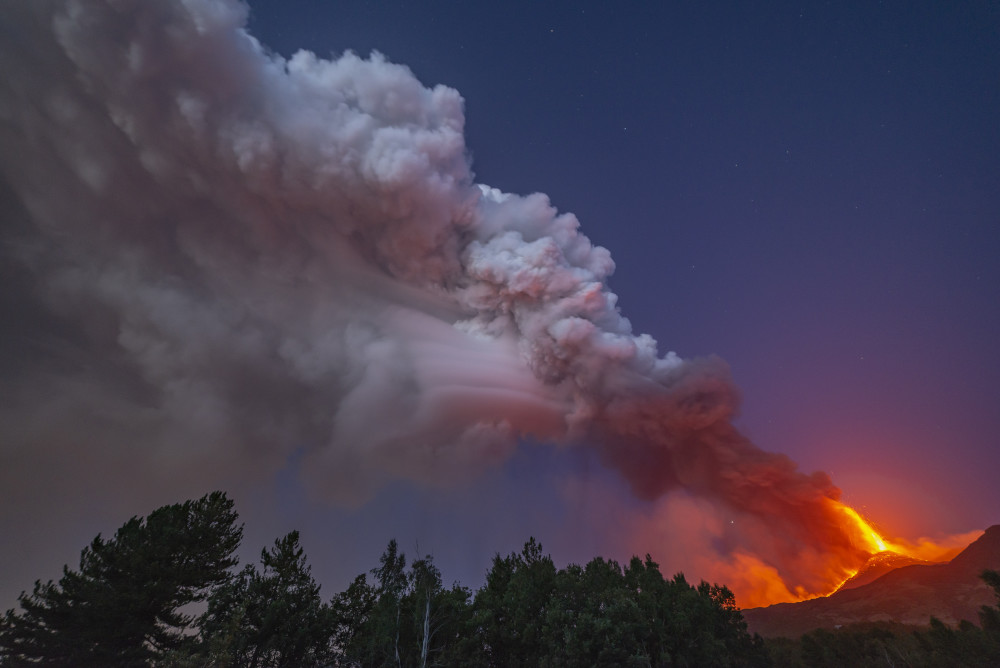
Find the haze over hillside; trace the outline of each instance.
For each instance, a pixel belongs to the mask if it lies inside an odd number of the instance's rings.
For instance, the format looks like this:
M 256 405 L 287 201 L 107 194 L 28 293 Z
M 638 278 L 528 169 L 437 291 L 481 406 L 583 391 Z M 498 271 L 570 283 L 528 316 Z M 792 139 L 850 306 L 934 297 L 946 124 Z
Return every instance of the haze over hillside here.
M 981 606 L 995 604 L 993 592 L 979 577 L 985 569 L 1000 569 L 1000 524 L 987 529 L 982 536 L 948 562 L 936 564 L 912 563 L 897 567 L 901 560 L 883 554 L 874 556 L 871 564 L 862 569 L 854 582 L 829 596 L 796 603 L 787 603 L 745 610 L 744 616 L 751 630 L 767 637 L 783 636 L 794 637 L 817 628 L 832 628 L 853 623 L 887 621 L 918 625 L 928 625 L 931 615 L 952 626 L 962 620 L 975 621 Z M 868 581 L 871 574 L 887 568 L 892 569 Z

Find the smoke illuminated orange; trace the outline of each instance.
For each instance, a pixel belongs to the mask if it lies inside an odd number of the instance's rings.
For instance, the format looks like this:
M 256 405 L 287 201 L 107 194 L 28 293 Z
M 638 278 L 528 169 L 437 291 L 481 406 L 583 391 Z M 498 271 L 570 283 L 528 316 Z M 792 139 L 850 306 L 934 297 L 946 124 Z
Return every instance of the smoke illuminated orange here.
M 983 534 L 982 530 L 949 536 L 938 540 L 923 538 L 914 543 L 901 539 L 887 539 L 882 536 L 852 507 L 837 503 L 841 510 L 849 519 L 858 540 L 867 545 L 868 551 L 873 554 L 884 551 L 889 551 L 919 560 L 934 562 L 950 560 L 969 544 Z
M 843 518 L 837 528 L 842 531 L 853 549 L 846 552 L 827 555 L 825 563 L 817 564 L 817 568 L 830 574 L 828 580 L 831 585 L 827 591 L 808 591 L 800 587 L 790 585 L 777 570 L 753 557 L 737 553 L 723 570 L 731 583 L 730 588 L 735 592 L 738 604 L 746 608 L 771 605 L 776 603 L 800 601 L 832 594 L 863 567 L 866 559 L 881 552 L 890 552 L 926 562 L 948 561 L 981 535 L 982 531 L 953 535 L 937 540 L 922 538 L 915 543 L 899 538 L 887 539 L 855 509 L 838 501 L 829 499 L 834 516 Z

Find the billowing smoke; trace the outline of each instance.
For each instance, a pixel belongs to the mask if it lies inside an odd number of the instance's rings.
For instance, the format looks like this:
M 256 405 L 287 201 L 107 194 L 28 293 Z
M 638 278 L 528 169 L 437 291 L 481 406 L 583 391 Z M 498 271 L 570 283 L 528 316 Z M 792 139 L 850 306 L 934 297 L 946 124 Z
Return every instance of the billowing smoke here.
M 298 451 L 311 489 L 338 500 L 358 503 L 394 477 L 437 484 L 472 475 L 506 458 L 522 438 L 592 447 L 646 500 L 682 487 L 752 529 L 715 543 L 716 550 L 766 562 L 803 591 L 823 591 L 863 558 L 832 502 L 840 494 L 824 474 L 803 475 L 788 458 L 757 449 L 731 425 L 739 398 L 723 361 L 660 354 L 652 337 L 633 334 L 606 282 L 614 267 L 610 254 L 581 235 L 575 216 L 557 212 L 544 195 L 512 196 L 475 182 L 463 138 L 463 99 L 448 87 L 425 88 L 404 66 L 348 53 L 332 61 L 302 51 L 287 60 L 267 52 L 244 30 L 247 8 L 234 0 L 36 0 L 2 3 L 0 107 L 6 237 L 9 271 L 7 310 L 20 315 L 5 356 L 3 486 L 16 487 L 28 461 L 59 462 L 72 451 L 84 467 L 110 456 L 154 477 L 265 477 Z M 833 574 L 813 566 L 833 553 L 839 562 Z

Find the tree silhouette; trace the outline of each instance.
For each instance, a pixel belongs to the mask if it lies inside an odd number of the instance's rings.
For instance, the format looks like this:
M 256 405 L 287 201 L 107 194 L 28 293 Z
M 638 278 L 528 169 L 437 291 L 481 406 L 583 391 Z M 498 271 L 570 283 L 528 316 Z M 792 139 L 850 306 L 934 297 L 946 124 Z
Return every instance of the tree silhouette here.
M 18 600 L 22 611 L 8 610 L 0 625 L 0 654 L 4 665 L 143 666 L 195 641 L 188 632 L 195 617 L 180 611 L 186 605 L 206 599 L 211 589 L 228 579 L 228 570 L 237 563 L 233 555 L 243 535 L 231 502 L 222 492 L 215 492 L 200 499 L 159 508 L 144 518 L 132 517 L 107 541 L 99 535 L 81 553 L 79 571 L 65 567 L 59 582 L 36 583 L 31 594 L 22 593 Z
M 145 518 L 132 518 L 108 541 L 99 536 L 83 550 L 78 571 L 67 568 L 58 583 L 36 583 L 32 593 L 20 596 L 20 612 L 8 611 L 0 621 L 0 665 L 217 667 L 276 668 L 291 666 L 385 666 L 423 668 L 430 666 L 644 666 L 765 666 L 769 660 L 759 637 L 750 635 L 728 588 L 703 582 L 692 587 L 681 574 L 666 580 L 653 560 L 634 557 L 626 567 L 601 558 L 560 569 L 532 537 L 519 553 L 495 557 L 484 584 L 475 594 L 457 584 L 446 589 L 430 554 L 408 563 L 395 540 L 390 541 L 374 569 L 358 577 L 328 604 L 323 602 L 295 530 L 261 551 L 260 562 L 236 572 L 233 554 L 243 535 L 231 501 L 218 491 L 203 498 L 157 509 Z M 997 633 L 999 609 L 985 608 L 980 618 L 991 631 L 935 628 L 922 639 L 934 657 L 980 657 Z M 199 618 L 181 610 L 184 605 L 207 600 L 207 609 Z M 828 658 L 826 638 L 817 636 L 813 653 L 819 661 Z M 1000 575 L 986 578 L 998 590 Z
M 332 660 L 331 638 L 333 633 L 332 610 L 320 600 L 320 587 L 313 579 L 296 530 L 275 541 L 271 550 L 262 550 L 259 571 L 252 565 L 247 566 L 228 582 L 215 590 L 209 600 L 208 610 L 201 620 L 202 636 L 212 658 L 248 668 L 278 668 L 328 665 Z

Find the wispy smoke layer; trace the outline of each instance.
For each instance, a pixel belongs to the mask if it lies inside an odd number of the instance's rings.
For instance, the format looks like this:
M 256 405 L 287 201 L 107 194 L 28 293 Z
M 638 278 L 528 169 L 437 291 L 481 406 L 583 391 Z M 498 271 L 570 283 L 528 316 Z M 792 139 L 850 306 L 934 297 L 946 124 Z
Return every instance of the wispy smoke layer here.
M 247 9 L 233 0 L 37 0 L 1 5 L 0 147 L 7 194 L 8 253 L 17 259 L 6 301 L 22 315 L 6 357 L 3 485 L 16 485 L 29 462 L 58 461 L 69 451 L 88 462 L 114 456 L 154 475 L 264 475 L 304 448 L 303 469 L 315 490 L 357 502 L 393 476 L 442 483 L 505 459 L 520 437 L 594 445 L 644 499 L 684 487 L 739 515 L 760 518 L 748 546 L 809 590 L 824 588 L 794 549 L 803 542 L 850 565 L 862 558 L 828 501 L 840 494 L 825 475 L 804 476 L 787 457 L 762 452 L 730 424 L 739 399 L 724 362 L 660 355 L 652 337 L 633 334 L 605 281 L 615 267 L 609 253 L 581 235 L 574 215 L 557 213 L 544 195 L 514 196 L 474 183 L 464 142 L 462 98 L 448 87 L 424 88 L 404 66 L 348 54 L 330 62 L 303 51 L 286 60 L 267 52 L 243 30 Z

